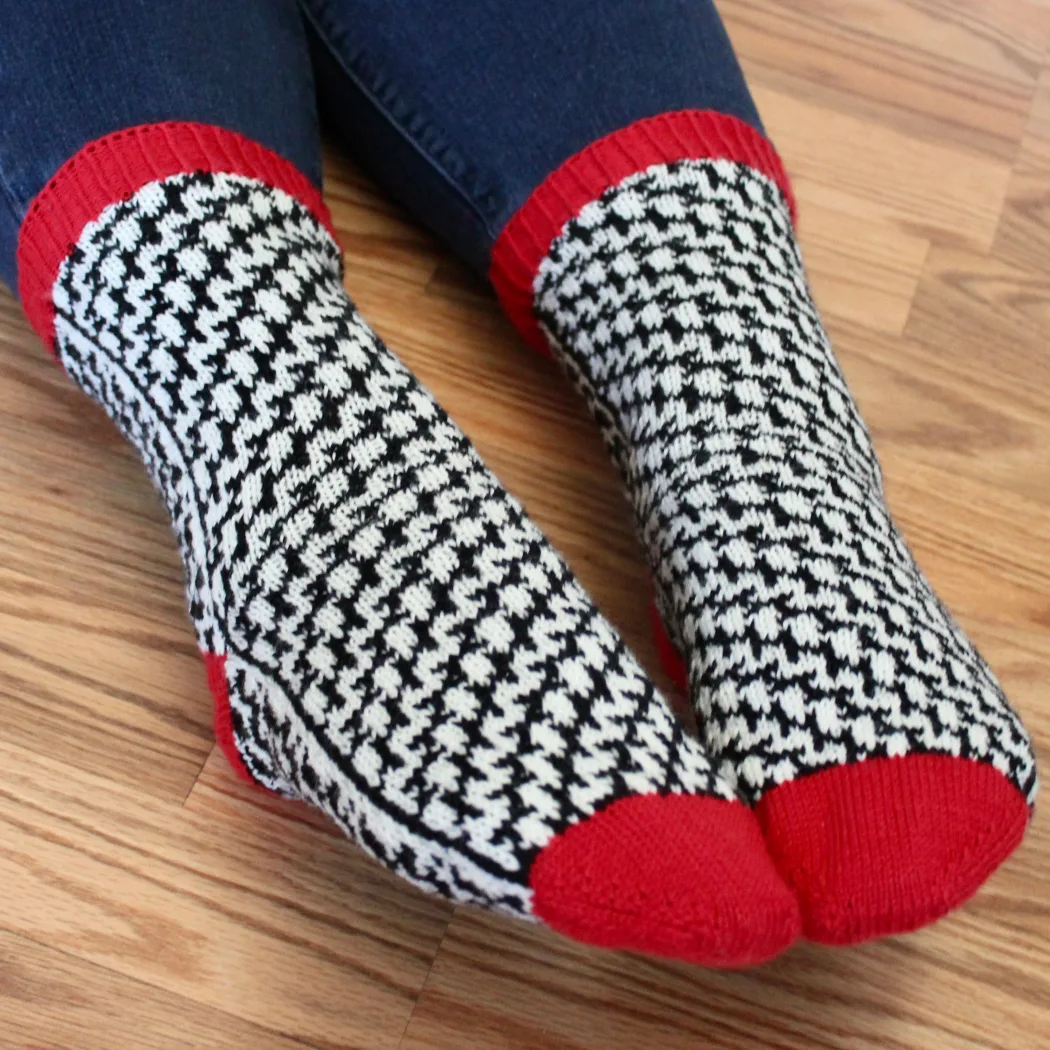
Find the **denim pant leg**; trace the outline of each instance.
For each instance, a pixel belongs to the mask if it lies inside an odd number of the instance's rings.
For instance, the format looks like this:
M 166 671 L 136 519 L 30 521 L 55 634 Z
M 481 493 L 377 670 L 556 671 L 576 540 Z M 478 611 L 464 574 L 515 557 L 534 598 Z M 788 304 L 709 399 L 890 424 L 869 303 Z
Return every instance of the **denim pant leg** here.
M 562 0 L 463 0 L 300 0 L 306 18 L 324 117 L 383 186 L 477 270 L 486 273 L 494 239 L 539 183 L 565 160 L 597 139 L 646 117 L 683 109 L 711 109 L 762 128 L 733 49 L 712 0 L 599 0 L 579 4 Z
M 0 241 L 0 276 L 13 291 L 17 287 L 15 255 L 19 228 L 28 205 L 63 162 L 89 142 L 111 132 L 141 124 L 172 120 L 213 124 L 246 135 L 291 161 L 318 186 L 321 168 L 310 58 L 295 0 L 36 0 L 32 3 L 0 0 Z

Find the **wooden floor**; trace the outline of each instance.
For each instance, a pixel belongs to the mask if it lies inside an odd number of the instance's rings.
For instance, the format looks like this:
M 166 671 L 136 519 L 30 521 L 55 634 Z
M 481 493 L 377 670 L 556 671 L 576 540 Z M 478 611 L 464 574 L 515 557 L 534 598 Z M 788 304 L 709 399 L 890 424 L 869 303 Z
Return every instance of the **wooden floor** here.
M 1023 1050 L 1050 1046 L 1050 821 L 1040 812 L 1023 847 L 968 907 L 928 931 L 847 951 L 801 945 L 757 972 L 720 973 L 577 947 L 550 933 L 429 900 L 386 874 L 312 814 L 238 785 L 212 744 L 209 695 L 184 610 L 180 567 L 163 511 L 136 459 L 105 418 L 48 360 L 8 296 L 0 297 L 0 1049 L 101 1050 L 152 1048 L 399 1048 L 406 1050 L 676 1050 L 680 1048 Z M 1050 717 L 1050 0 L 724 0 L 723 9 L 769 128 L 795 180 L 809 272 L 847 373 L 877 440 L 892 504 L 921 564 L 988 658 L 1034 734 L 1047 767 Z M 657 667 L 643 617 L 647 580 L 616 480 L 592 428 L 550 364 L 525 351 L 489 296 L 339 156 L 330 156 L 328 196 L 347 251 L 348 285 L 366 315 L 465 428 L 497 473 L 526 504 L 651 669 Z

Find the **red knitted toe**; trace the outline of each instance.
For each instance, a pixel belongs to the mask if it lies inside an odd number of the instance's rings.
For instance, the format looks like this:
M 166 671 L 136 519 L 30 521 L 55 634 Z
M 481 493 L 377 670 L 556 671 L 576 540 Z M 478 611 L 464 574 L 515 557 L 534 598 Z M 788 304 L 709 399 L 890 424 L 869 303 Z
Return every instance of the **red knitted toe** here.
M 1021 841 L 1030 813 L 1024 796 L 994 767 L 968 759 L 925 754 L 874 759 L 828 769 L 776 787 L 762 798 L 756 808 L 771 853 L 785 879 L 795 889 L 802 909 L 803 933 L 812 940 L 832 944 L 848 944 L 916 929 L 941 917 L 970 898 Z
M 231 767 L 239 778 L 249 783 L 256 783 L 244 763 L 235 740 L 230 708 L 228 687 L 225 669 L 225 656 L 204 652 L 202 655 L 205 665 L 209 688 L 212 693 L 214 702 L 214 714 L 213 723 L 216 740 Z
M 599 946 L 635 950 L 711 966 L 743 966 L 767 961 L 790 945 L 798 936 L 800 925 L 797 903 L 770 860 L 753 814 L 741 804 L 706 796 L 680 795 L 638 795 L 619 800 L 584 822 L 572 826 L 546 846 L 534 862 L 530 875 L 534 913 L 551 927 L 572 938 Z

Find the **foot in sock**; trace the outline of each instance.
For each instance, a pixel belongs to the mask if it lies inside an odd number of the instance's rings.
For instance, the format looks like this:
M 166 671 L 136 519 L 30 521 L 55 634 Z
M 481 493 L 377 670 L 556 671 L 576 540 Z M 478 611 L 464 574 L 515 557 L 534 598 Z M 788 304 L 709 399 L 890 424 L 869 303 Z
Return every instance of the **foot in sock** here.
M 624 478 L 655 579 L 658 606 L 684 659 L 703 736 L 721 774 L 757 812 L 779 869 L 799 895 L 806 935 L 841 944 L 911 929 L 937 918 L 968 898 L 1021 840 L 1037 788 L 1032 746 L 991 672 L 932 591 L 888 514 L 872 442 L 851 399 L 811 298 L 794 234 L 789 183 L 769 142 L 741 121 L 709 113 L 685 112 L 646 120 L 595 144 L 551 174 L 510 222 L 494 249 L 492 278 L 508 312 L 535 347 L 548 343 L 586 399 Z
M 717 776 L 699 743 L 684 733 L 638 665 L 522 510 L 483 466 L 466 438 L 363 322 L 342 290 L 339 255 L 320 196 L 289 164 L 248 141 L 213 128 L 172 124 L 130 129 L 89 146 L 57 174 L 26 217 L 20 248 L 21 288 L 27 312 L 72 378 L 103 405 L 141 454 L 171 513 L 187 570 L 191 615 L 217 699 L 217 733 L 234 767 L 259 785 L 318 805 L 389 869 L 446 898 L 541 920 L 576 939 L 714 964 L 737 965 L 765 960 L 785 947 L 798 933 L 797 901 L 774 869 L 755 817 Z

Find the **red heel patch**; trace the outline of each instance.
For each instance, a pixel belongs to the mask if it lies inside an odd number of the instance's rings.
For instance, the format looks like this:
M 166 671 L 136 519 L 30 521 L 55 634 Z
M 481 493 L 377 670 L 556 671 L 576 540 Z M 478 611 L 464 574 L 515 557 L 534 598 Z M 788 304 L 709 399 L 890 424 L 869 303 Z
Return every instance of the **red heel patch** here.
M 207 675 L 208 684 L 214 699 L 214 731 L 216 740 L 232 768 L 239 778 L 255 786 L 256 782 L 246 767 L 235 742 L 225 667 L 226 660 L 225 655 L 202 653 Z

